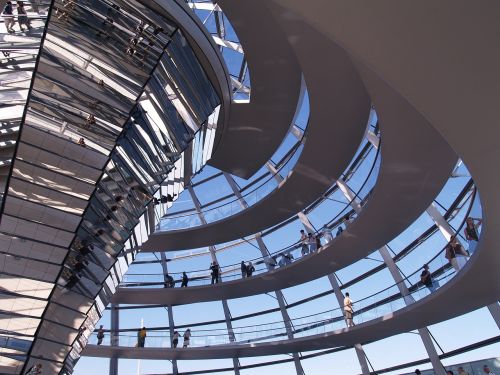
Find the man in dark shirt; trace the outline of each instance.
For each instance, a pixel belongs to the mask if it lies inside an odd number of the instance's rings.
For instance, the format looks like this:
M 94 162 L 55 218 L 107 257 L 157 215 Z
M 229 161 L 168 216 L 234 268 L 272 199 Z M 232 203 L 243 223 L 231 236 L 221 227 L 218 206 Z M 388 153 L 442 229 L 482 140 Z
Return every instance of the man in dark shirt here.
M 214 261 L 211 265 L 210 267 L 212 279 L 211 277 L 211 284 L 218 283 L 219 281 L 219 267 L 218 263 Z
M 186 273 L 187 272 L 183 272 L 182 277 L 181 287 L 187 287 L 188 285 L 189 278 L 188 277 Z
M 424 263 L 423 270 L 420 276 L 421 280 L 422 283 L 428 288 L 431 293 L 435 291 L 436 288 L 435 288 L 430 271 L 429 272 L 429 267 L 426 263 L 425 265 Z

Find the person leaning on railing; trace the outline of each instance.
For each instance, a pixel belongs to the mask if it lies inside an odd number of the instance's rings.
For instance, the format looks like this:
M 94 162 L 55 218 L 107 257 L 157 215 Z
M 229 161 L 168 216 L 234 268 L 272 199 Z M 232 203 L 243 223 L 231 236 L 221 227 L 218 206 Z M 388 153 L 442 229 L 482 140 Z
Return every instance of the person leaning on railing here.
M 429 266 L 426 264 L 424 264 L 422 274 L 421 272 L 420 278 L 422 283 L 428 288 L 431 293 L 435 291 L 436 290 L 436 286 L 434 285 L 434 281 L 432 280 L 432 276 L 430 271 L 429 270 Z
M 468 242 L 468 252 L 471 257 L 475 251 L 477 244 L 479 240 L 478 229 L 482 224 L 482 220 L 476 218 L 468 217 L 466 220 L 466 226 L 464 229 L 464 233 L 466 238 Z
M 450 241 L 446 247 L 445 253 L 445 257 L 457 272 L 460 270 L 463 265 L 462 258 L 460 261 L 456 258 L 461 257 L 468 257 L 467 253 L 460 243 L 457 240 L 455 235 L 450 238 Z

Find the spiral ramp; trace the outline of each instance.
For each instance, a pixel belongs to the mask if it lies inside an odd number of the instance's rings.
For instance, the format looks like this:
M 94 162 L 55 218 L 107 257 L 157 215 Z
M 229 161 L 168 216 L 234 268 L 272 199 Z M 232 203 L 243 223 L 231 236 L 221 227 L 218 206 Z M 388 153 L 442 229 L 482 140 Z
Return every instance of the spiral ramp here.
M 1 354 L 13 362 L 1 370 L 15 374 L 38 362 L 58 373 L 70 373 L 80 354 L 93 357 L 163 360 L 232 359 L 235 373 L 239 373 L 238 358 L 292 353 L 297 373 L 301 371 L 298 353 L 343 346 L 361 348 L 360 344 L 418 329 L 436 373 L 444 374 L 437 356 L 428 346 L 426 327 L 486 306 L 496 306 L 498 315 L 500 254 L 496 250 L 496 230 L 500 223 L 499 178 L 495 168 L 500 162 L 497 109 L 500 89 L 500 50 L 493 47 L 500 32 L 495 16 L 500 10 L 497 3 L 443 2 L 432 6 L 422 3 L 408 4 L 389 0 L 366 4 L 332 0 L 286 0 L 256 1 L 249 6 L 225 1 L 217 2 L 230 18 L 244 48 L 252 78 L 252 97 L 247 103 L 228 100 L 223 66 L 206 73 L 222 100 L 223 108 L 211 165 L 226 173 L 248 177 L 270 158 L 292 124 L 306 87 L 310 110 L 302 151 L 294 168 L 272 192 L 257 203 L 223 219 L 180 230 L 155 230 L 156 221 L 148 208 L 142 224 L 150 235 L 115 254 L 110 250 L 119 240 L 112 232 L 100 256 L 100 269 L 109 273 L 116 263 L 138 252 L 171 254 L 178 250 L 208 247 L 214 259 L 214 246 L 246 236 L 254 236 L 304 211 L 337 182 L 362 141 L 371 104 L 376 108 L 380 138 L 380 168 L 375 185 L 361 206 L 351 201 L 357 216 L 341 234 L 316 251 L 287 265 L 246 278 L 208 285 L 177 288 L 128 287 L 117 284 L 88 293 L 89 285 L 70 293 L 57 286 L 47 296 L 50 303 L 32 334 L 35 340 L 22 361 L 23 350 L 5 349 Z M 381 249 L 418 219 L 430 207 L 451 176 L 458 159 L 465 163 L 480 197 L 483 223 L 476 252 L 459 272 L 433 293 L 418 299 L 394 277 L 404 306 L 350 327 L 303 335 L 287 334 L 285 339 L 237 341 L 234 332 L 226 343 L 179 349 L 168 347 L 82 344 L 78 330 L 90 314 L 99 314 L 94 304 L 128 305 L 172 306 L 222 300 L 229 333 L 227 300 L 273 292 L 331 275 Z M 64 252 L 75 246 L 69 234 L 91 229 L 86 207 L 94 193 L 90 186 L 102 180 L 101 171 L 115 172 L 108 164 L 119 136 L 106 146 L 110 153 L 83 147 L 46 129 L 31 119 L 22 123 L 20 136 L 12 135 L 6 124 L 5 142 L 17 140 L 19 147 L 4 167 L 11 169 L 2 175 L 7 187 L 0 227 L 5 243 L 16 243 L 17 250 L 28 239 L 13 224 L 24 221 L 68 232 L 56 244 L 58 260 L 39 276 L 44 283 L 60 283 L 68 257 Z M 197 20 L 184 30 L 195 51 L 210 49 L 212 58 L 199 57 L 203 69 L 221 58 L 211 42 L 202 46 L 205 34 L 188 33 L 190 27 L 201 28 Z M 57 117 L 67 108 L 42 107 L 41 87 L 32 93 L 35 105 L 31 110 Z M 69 84 L 70 77 L 49 69 L 49 61 L 41 60 L 40 78 L 55 77 Z M 59 331 L 53 320 L 61 319 L 69 311 L 75 315 L 64 322 L 67 331 Z M 134 100 L 126 100 L 115 107 L 132 106 Z M 260 30 L 249 19 L 262 18 Z M 148 75 L 141 66 L 138 70 L 145 83 Z M 370 373 L 365 363 L 359 359 L 363 374 Z M 68 176 L 79 168 L 77 161 L 81 161 L 79 177 Z M 30 173 L 44 176 L 36 180 L 25 177 Z M 63 160 L 64 170 L 55 167 L 57 159 Z M 165 177 L 173 168 L 156 171 Z M 254 159 L 250 156 L 261 148 L 263 153 Z M 122 63 L 133 71 L 138 68 L 127 62 Z M 3 287 L 13 297 L 21 294 Z M 55 280 L 47 276 L 55 271 L 59 278 Z M 333 319 L 344 320 L 340 310 Z M 119 113 L 106 112 L 107 120 Z M 118 119 L 126 120 L 124 107 Z M 268 52 L 273 43 L 280 47 Z M 125 225 L 118 230 L 134 230 Z M 102 90 L 93 83 L 92 90 Z M 147 168 L 138 162 L 136 168 Z

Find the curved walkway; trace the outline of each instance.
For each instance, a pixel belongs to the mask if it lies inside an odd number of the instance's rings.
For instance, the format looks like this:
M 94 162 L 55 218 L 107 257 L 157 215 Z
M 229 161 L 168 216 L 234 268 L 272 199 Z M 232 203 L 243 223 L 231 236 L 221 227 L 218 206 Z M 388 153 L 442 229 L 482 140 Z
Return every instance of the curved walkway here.
M 251 76 L 251 99 L 249 103 L 231 103 L 229 117 L 221 135 L 217 131 L 213 155 L 208 164 L 243 178 L 249 178 L 255 173 L 268 161 L 284 139 L 293 121 L 298 105 L 301 88 L 301 70 L 284 33 L 275 27 L 275 20 L 263 5 L 266 0 L 256 0 L 249 2 L 219 1 L 221 7 L 230 20 L 243 47 Z
M 397 96 L 388 94 L 376 102 L 383 142 L 382 149 L 382 162 L 377 183 L 371 197 L 360 215 L 340 236 L 314 254 L 301 259 L 286 267 L 241 280 L 235 280 L 208 286 L 199 286 L 180 289 L 135 288 L 118 288 L 112 300 L 116 303 L 152 304 L 156 303 L 179 304 L 236 298 L 282 289 L 313 280 L 331 273 L 367 256 L 394 238 L 417 218 L 429 205 L 439 192 L 447 180 L 456 162 L 456 155 L 429 123 L 404 100 Z M 304 37 L 318 39 L 318 34 L 302 25 Z M 311 150 L 324 160 L 321 149 Z M 384 218 L 384 225 L 379 227 L 380 218 Z
M 349 15 L 358 19 L 354 22 L 345 18 L 341 24 L 348 36 L 360 35 L 357 26 L 362 21 L 377 43 L 379 61 L 368 53 L 374 50 L 365 46 L 363 57 L 372 70 L 361 67 L 365 81 L 378 107 L 378 101 L 385 101 L 384 95 L 395 96 L 402 94 L 444 135 L 465 161 L 481 193 L 484 217 L 482 234 L 475 254 L 456 277 L 434 294 L 399 311 L 349 329 L 297 339 L 250 345 L 230 345 L 187 350 L 178 354 L 171 349 L 111 349 L 109 354 L 147 358 L 155 351 L 163 358 L 215 358 L 239 356 L 265 355 L 319 349 L 327 346 L 344 345 L 379 339 L 458 316 L 498 300 L 500 296 L 498 237 L 494 229 L 500 227 L 500 198 L 497 193 L 500 177 L 495 171 L 500 162 L 499 146 L 500 140 L 500 129 L 494 125 L 497 116 L 495 103 L 500 82 L 500 77 L 490 75 L 500 63 L 500 51 L 485 46 L 495 45 L 498 28 L 495 17 L 500 10 L 500 4 L 489 3 L 497 9 L 479 9 L 472 4 L 453 8 L 446 1 L 438 5 L 430 17 L 427 8 L 419 4 L 411 7 L 413 11 L 408 12 L 407 4 L 391 2 L 363 5 L 363 9 L 322 9 L 314 14 L 321 20 L 320 14 L 338 17 Z M 422 71 L 420 64 L 422 60 L 414 57 L 425 56 L 433 50 L 438 52 L 433 61 L 433 69 L 425 69 L 436 73 L 422 76 L 414 73 Z M 395 71 L 387 69 L 394 59 L 393 50 L 398 51 L 408 64 L 398 65 L 401 69 Z M 304 14 L 318 9 L 318 4 L 339 5 L 337 1 L 307 3 Z M 456 73 L 451 66 L 463 73 L 459 91 L 454 86 Z M 336 20 L 329 17 L 323 29 L 336 35 L 332 30 Z M 421 11 L 426 13 L 426 33 L 414 33 L 422 28 Z M 464 28 L 472 17 L 477 28 Z M 495 25 L 497 32 L 487 32 L 486 28 Z M 359 5 L 342 2 L 343 7 L 355 7 Z M 397 20 L 389 18 L 392 13 L 400 14 Z M 475 137 L 469 135 L 472 120 Z M 449 32 L 445 35 L 441 32 L 446 25 Z M 456 66 L 457 57 L 463 64 Z M 433 89 L 433 95 L 429 95 L 429 88 Z M 422 38 L 417 44 L 414 38 Z M 450 46 L 445 52 L 443 45 Z M 436 98 L 447 99 L 436 102 Z
M 265 229 L 282 221 L 302 210 L 324 193 L 339 177 L 355 153 L 361 141 L 370 109 L 370 100 L 350 58 L 340 47 L 332 46 L 329 41 L 310 30 L 313 35 L 302 34 L 293 45 L 303 71 L 309 94 L 310 114 L 306 139 L 302 153 L 294 169 L 278 188 L 261 201 L 242 211 L 227 218 L 208 224 L 191 228 L 171 231 L 159 231 L 152 234 L 142 247 L 142 252 L 178 250 L 200 247 L 229 241 Z M 311 36 L 315 42 L 313 47 L 308 41 Z M 322 58 L 312 59 L 319 51 Z M 330 72 L 325 76 L 324 71 Z M 253 155 L 257 148 L 252 150 Z

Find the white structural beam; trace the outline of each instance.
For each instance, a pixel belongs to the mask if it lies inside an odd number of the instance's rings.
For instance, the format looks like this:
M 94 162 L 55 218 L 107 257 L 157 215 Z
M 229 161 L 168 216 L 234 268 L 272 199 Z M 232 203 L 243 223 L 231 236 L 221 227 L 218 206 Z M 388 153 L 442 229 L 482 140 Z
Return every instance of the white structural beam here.
M 378 250 L 383 259 L 395 282 L 396 283 L 401 294 L 404 298 L 406 306 L 412 304 L 414 300 L 404 282 L 404 279 L 390 254 L 388 247 L 385 245 Z M 446 375 L 445 371 L 431 338 L 430 333 L 426 327 L 418 329 L 419 334 L 429 357 L 436 375 Z M 345 198 L 349 200 L 352 207 L 359 215 L 361 208 L 360 201 L 344 181 L 338 179 L 337 184 L 339 188 L 344 194 Z

